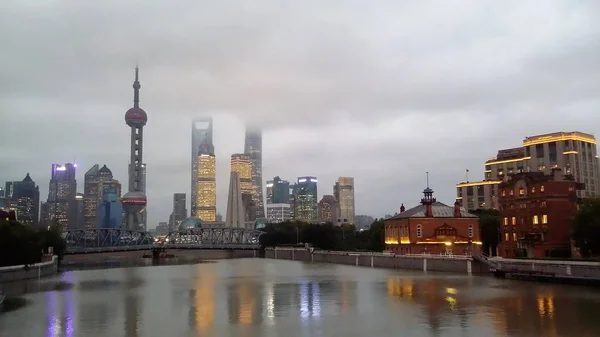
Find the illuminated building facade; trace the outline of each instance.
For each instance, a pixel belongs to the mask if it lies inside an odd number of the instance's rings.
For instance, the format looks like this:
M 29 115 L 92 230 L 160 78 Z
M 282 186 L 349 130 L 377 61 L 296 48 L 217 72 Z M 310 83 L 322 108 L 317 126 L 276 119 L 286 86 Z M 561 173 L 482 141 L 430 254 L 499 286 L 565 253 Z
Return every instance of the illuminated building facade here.
M 291 216 L 291 212 L 290 205 L 286 203 L 271 203 L 267 205 L 267 221 L 270 223 L 278 223 L 290 220 Z
M 310 223 L 318 222 L 318 210 L 317 187 L 317 177 L 306 176 L 304 177 L 298 177 L 295 192 L 295 196 L 294 200 L 295 206 L 294 215 L 294 219 L 298 221 L 302 221 Z
M 514 257 L 519 256 L 535 258 L 554 257 L 570 257 L 571 253 L 570 233 L 572 220 L 577 211 L 578 204 L 577 191 L 583 189 L 583 184 L 577 183 L 572 175 L 565 175 L 560 168 L 554 168 L 549 175 L 542 172 L 529 172 L 512 175 L 506 181 L 499 185 L 500 197 L 501 231 L 501 242 L 498 248 L 498 254 L 503 257 Z
M 16 212 L 16 216 L 18 221 L 24 224 L 33 225 L 38 225 L 39 217 L 39 188 L 32 179 L 28 172 L 22 181 L 14 181 L 6 183 L 6 196 L 4 199 L 5 207 L 8 209 L 14 209 Z
M 387 250 L 396 254 L 420 254 L 424 253 L 437 254 L 468 254 L 480 250 L 481 241 L 480 236 L 479 218 L 463 208 L 458 201 L 452 207 L 436 201 L 433 197 L 433 190 L 428 187 L 423 191 L 424 196 L 421 201 L 421 205 L 405 210 L 403 205 L 400 213 L 384 221 L 385 233 L 385 246 Z
M 56 164 L 52 164 L 51 178 L 49 185 L 49 193 L 47 201 L 47 210 L 49 225 L 57 225 L 62 231 L 72 228 L 77 228 L 77 215 L 76 192 L 77 188 L 76 175 L 76 165 L 72 163 L 67 163 L 64 165 Z
M 245 154 L 233 154 L 231 157 L 231 172 L 236 172 L 239 177 L 240 191 L 241 191 L 244 210 L 245 217 L 245 221 L 255 221 L 257 213 L 255 209 L 256 205 L 253 197 L 254 189 L 252 177 L 252 167 L 250 157 Z
M 480 208 L 491 208 L 498 209 L 498 190 L 496 186 L 508 176 L 523 172 L 542 172 L 549 175 L 553 168 L 560 168 L 565 175 L 572 175 L 576 181 L 585 184 L 584 189 L 576 192 L 579 197 L 595 197 L 600 196 L 600 172 L 595 137 L 587 133 L 576 132 L 560 132 L 526 137 L 523 142 L 522 147 L 499 150 L 496 157 L 485 161 L 484 181 L 471 182 L 467 181 L 457 184 L 457 200 L 469 210 Z
M 253 210 L 255 214 L 250 216 L 251 219 L 264 218 L 265 216 L 262 180 L 262 133 L 261 129 L 251 128 L 246 129 L 245 142 L 245 153 L 249 158 L 251 162 L 252 196 Z
M 339 218 L 338 213 L 339 205 L 337 199 L 332 195 L 324 195 L 318 204 L 318 218 L 319 222 L 324 223 L 330 223 L 335 224 L 338 218 Z
M 354 178 L 348 177 L 339 177 L 338 180 L 334 186 L 334 196 L 338 203 L 339 208 L 337 212 L 337 217 L 338 223 L 342 223 L 355 224 L 355 210 L 354 187 Z
M 216 160 L 214 154 L 208 154 L 202 153 L 196 157 L 196 167 L 195 196 L 196 196 L 194 204 L 196 208 L 194 216 L 206 222 L 212 222 L 216 221 Z

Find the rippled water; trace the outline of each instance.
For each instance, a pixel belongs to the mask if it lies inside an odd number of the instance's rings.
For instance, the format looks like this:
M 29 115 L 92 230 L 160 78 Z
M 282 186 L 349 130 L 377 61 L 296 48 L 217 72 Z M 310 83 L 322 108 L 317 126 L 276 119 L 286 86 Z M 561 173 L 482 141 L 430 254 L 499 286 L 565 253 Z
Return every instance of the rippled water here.
M 249 336 L 271 337 L 364 336 L 370 337 L 415 336 L 578 336 L 600 336 L 600 290 L 580 287 L 542 284 L 477 277 L 365 268 L 327 264 L 310 264 L 291 261 L 256 259 L 237 259 L 208 264 L 111 269 L 66 272 L 52 279 L 3 285 L 9 295 L 23 293 L 13 300 L 23 304 L 0 314 L 0 337 L 35 336 L 150 336 Z

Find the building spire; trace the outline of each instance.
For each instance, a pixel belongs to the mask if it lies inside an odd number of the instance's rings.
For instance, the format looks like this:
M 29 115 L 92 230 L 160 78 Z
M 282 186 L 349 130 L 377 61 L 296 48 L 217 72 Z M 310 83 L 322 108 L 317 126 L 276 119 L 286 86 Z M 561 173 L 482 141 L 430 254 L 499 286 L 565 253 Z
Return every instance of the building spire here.
M 137 65 L 136 64 L 135 73 L 135 80 L 133 85 L 134 91 L 134 106 L 135 108 L 139 108 L 139 90 L 141 87 L 140 83 L 139 82 L 139 69 Z
M 426 187 L 429 188 L 429 172 L 426 172 Z

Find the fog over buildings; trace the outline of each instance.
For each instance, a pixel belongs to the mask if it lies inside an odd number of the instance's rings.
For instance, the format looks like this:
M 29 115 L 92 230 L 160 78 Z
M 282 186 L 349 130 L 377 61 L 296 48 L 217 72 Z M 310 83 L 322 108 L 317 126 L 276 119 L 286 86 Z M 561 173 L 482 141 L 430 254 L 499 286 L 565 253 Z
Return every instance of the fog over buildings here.
M 232 153 L 244 153 L 245 127 L 262 128 L 262 184 L 276 176 L 292 182 L 305 175 L 319 178 L 318 196 L 333 194 L 332 187 L 338 177 L 354 177 L 355 213 L 376 216 L 397 212 L 402 202 L 409 208 L 417 204 L 425 184 L 425 172 L 430 171 L 430 182 L 438 200 L 450 204 L 456 196 L 456 183 L 464 179 L 467 168 L 471 180 L 483 180 L 485 160 L 496 155 L 497 150 L 520 146 L 524 137 L 558 131 L 581 131 L 599 136 L 600 76 L 596 66 L 600 55 L 600 1 L 530 1 L 508 2 L 475 0 L 387 1 L 228 1 L 127 2 L 112 0 L 93 2 L 50 2 L 8 0 L 0 1 L 0 101 L 2 124 L 11 126 L 0 131 L 0 182 L 22 180 L 27 172 L 47 197 L 52 163 L 77 162 L 78 192 L 83 192 L 84 173 L 97 163 L 107 164 L 116 179 L 127 183 L 130 133 L 123 119 L 124 112 L 132 106 L 132 73 L 139 63 L 143 85 L 141 105 L 148 113 L 148 122 L 144 129 L 144 163 L 148 164 L 145 191 L 148 201 L 148 228 L 168 219 L 173 208 L 173 193 L 185 192 L 191 200 L 191 122 L 197 118 L 212 117 L 216 161 L 217 211 L 225 215 Z

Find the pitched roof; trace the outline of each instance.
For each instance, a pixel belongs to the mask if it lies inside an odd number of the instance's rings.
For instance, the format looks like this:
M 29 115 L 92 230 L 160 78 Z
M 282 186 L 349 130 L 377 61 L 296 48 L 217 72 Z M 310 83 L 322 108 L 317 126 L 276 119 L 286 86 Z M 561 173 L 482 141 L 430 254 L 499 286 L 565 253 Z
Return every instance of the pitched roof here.
M 454 218 L 454 207 L 449 206 L 440 202 L 436 202 L 432 204 L 432 212 L 434 218 Z M 406 211 L 396 215 L 389 219 L 419 218 L 425 218 L 425 206 L 421 204 Z M 472 214 L 468 212 L 465 208 L 460 207 L 461 217 L 470 218 L 477 218 L 477 216 Z

